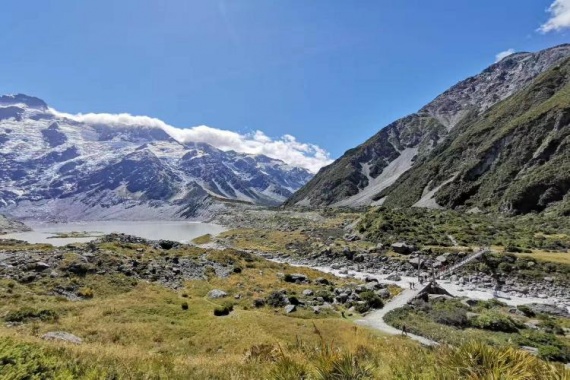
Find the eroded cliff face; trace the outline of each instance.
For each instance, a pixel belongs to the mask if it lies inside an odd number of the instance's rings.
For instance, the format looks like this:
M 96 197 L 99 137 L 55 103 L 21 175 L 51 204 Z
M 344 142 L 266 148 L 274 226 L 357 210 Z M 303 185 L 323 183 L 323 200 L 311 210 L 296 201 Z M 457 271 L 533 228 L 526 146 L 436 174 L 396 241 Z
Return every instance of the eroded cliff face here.
M 442 144 L 455 136 L 458 126 L 462 130 L 475 123 L 488 111 L 497 104 L 526 88 L 541 74 L 564 61 L 570 54 L 570 45 L 562 45 L 536 53 L 516 53 L 491 66 L 479 74 L 459 83 L 440 95 L 416 113 L 398 120 L 384 128 L 363 144 L 348 151 L 332 164 L 322 169 L 318 174 L 287 201 L 288 206 L 298 205 L 311 206 L 346 206 L 353 207 L 380 204 L 384 202 L 404 174 L 413 169 L 432 155 Z M 401 204 L 412 205 L 427 195 L 437 185 L 450 180 L 454 173 L 446 173 L 447 177 L 442 180 L 431 182 L 433 178 L 417 178 L 420 189 L 419 195 L 415 186 L 408 200 Z M 430 201 L 426 203 L 439 208 L 439 203 Z M 470 150 L 465 147 L 467 155 Z

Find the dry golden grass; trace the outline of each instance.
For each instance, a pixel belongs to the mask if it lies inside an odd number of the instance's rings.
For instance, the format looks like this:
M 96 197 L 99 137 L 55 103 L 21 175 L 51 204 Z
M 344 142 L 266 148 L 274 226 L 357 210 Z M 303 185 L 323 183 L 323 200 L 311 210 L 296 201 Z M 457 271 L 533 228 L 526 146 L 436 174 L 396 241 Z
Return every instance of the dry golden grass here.
M 222 233 L 218 235 L 218 239 L 224 239 L 230 242 L 235 249 L 245 249 L 269 252 L 284 252 L 289 250 L 289 244 L 305 243 L 309 241 L 308 235 L 299 231 L 288 232 L 275 230 L 241 229 L 234 229 Z
M 50 279 L 43 283 L 24 285 L 8 280 L 0 280 L 0 318 L 11 312 L 27 308 L 54 311 L 60 317 L 53 321 L 32 321 L 11 327 L 0 325 L 0 335 L 51 347 L 60 347 L 61 343 L 39 341 L 38 337 L 49 331 L 66 331 L 81 337 L 85 343 L 79 346 L 66 346 L 66 350 L 79 357 L 93 356 L 102 362 L 117 361 L 128 363 L 162 360 L 164 355 L 178 367 L 222 367 L 238 363 L 246 350 L 255 345 L 268 344 L 291 345 L 301 336 L 310 344 L 316 344 L 319 338 L 314 332 L 316 327 L 340 345 L 349 345 L 354 335 L 353 324 L 348 320 L 342 319 L 338 313 L 324 311 L 318 315 L 301 309 L 292 315 L 285 315 L 281 309 L 264 308 L 256 309 L 252 307 L 252 299 L 265 297 L 273 290 L 286 289 L 289 294 L 300 294 L 305 288 L 319 289 L 318 285 L 286 283 L 282 278 L 285 273 L 303 273 L 312 279 L 323 277 L 340 286 L 353 280 L 339 278 L 307 268 L 298 268 L 254 258 L 251 262 L 238 262 L 243 271 L 225 278 L 212 277 L 206 280 L 187 281 L 182 289 L 175 291 L 162 286 L 117 275 L 100 276 L 96 275 L 72 279 Z M 93 298 L 73 303 L 46 293 L 57 284 L 63 285 L 73 283 L 92 292 Z M 213 309 L 228 300 L 235 303 L 234 311 L 227 317 L 213 316 Z M 219 262 L 237 259 L 231 252 L 210 250 L 205 252 L 209 259 Z M 221 289 L 230 294 L 225 299 L 211 300 L 205 296 L 211 289 Z M 137 247 L 107 247 L 125 254 Z M 182 310 L 182 302 L 188 303 L 188 310 Z M 241 299 L 233 299 L 239 294 Z
M 199 236 L 192 240 L 193 243 L 199 245 L 207 244 L 211 242 L 212 240 L 212 235 L 210 234 L 204 234 L 206 235 Z
M 538 250 L 532 250 L 533 252 L 529 254 L 525 253 L 522 254 L 518 254 L 518 256 L 528 257 L 530 258 L 534 258 L 538 260 L 558 263 L 565 264 L 570 264 L 570 253 L 560 252 L 553 252 Z

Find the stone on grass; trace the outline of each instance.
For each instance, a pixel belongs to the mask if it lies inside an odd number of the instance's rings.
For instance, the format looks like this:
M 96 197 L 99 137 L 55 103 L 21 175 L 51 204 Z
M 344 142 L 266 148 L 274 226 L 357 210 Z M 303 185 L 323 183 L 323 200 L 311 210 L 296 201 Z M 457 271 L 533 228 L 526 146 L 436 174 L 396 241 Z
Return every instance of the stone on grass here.
M 402 254 L 410 254 L 417 249 L 416 248 L 416 247 L 412 245 L 408 245 L 407 243 L 403 242 L 398 242 L 391 245 L 392 250 L 397 253 Z
M 207 295 L 208 298 L 213 299 L 222 298 L 227 296 L 228 294 L 225 292 L 221 290 L 217 289 L 212 289 L 214 290 L 209 291 Z
M 288 314 L 296 311 L 296 305 L 287 305 L 284 309 L 285 313 Z
M 63 341 L 75 344 L 80 344 L 82 343 L 82 339 L 70 333 L 61 331 L 55 331 L 53 332 L 49 332 L 43 335 L 41 339 L 48 340 L 56 340 Z

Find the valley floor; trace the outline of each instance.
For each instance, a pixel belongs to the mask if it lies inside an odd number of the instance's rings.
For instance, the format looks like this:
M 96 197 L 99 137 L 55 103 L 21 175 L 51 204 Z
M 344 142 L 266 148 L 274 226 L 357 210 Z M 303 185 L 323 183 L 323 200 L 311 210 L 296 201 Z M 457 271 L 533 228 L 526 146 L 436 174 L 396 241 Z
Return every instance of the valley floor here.
M 438 283 L 453 296 L 428 295 L 407 305 L 418 292 L 408 289 L 409 283 L 417 280 L 417 253 L 398 254 L 390 246 L 400 239 L 417 246 L 430 266 L 445 257 L 447 267 L 469 256 L 478 244 L 470 243 L 449 225 L 444 233 L 458 240 L 448 246 L 424 243 L 426 232 L 418 228 L 415 241 L 409 240 L 409 233 L 379 235 L 370 227 L 362 228 L 370 214 L 336 211 L 278 211 L 255 209 L 236 209 L 217 218 L 230 229 L 218 235 L 205 235 L 194 239 L 195 247 L 171 241 L 150 241 L 123 235 L 107 235 L 94 242 L 61 247 L 0 240 L 0 362 L 0 378 L 23 378 L 37 376 L 44 378 L 195 379 L 373 379 L 433 379 L 484 378 L 498 370 L 510 379 L 551 379 L 568 377 L 563 366 L 565 355 L 570 352 L 568 307 L 568 267 L 564 262 L 544 261 L 546 256 L 523 252 L 513 255 L 499 252 L 470 264 Z M 501 298 L 493 302 L 488 278 L 502 277 Z M 512 329 L 507 332 L 493 331 L 495 322 Z M 408 338 L 398 334 L 403 325 L 407 325 Z M 537 352 L 520 351 L 520 346 L 529 346 Z M 429 265 L 418 272 L 424 276 L 429 275 Z M 442 215 L 447 224 L 455 216 Z M 515 238 L 526 242 L 523 232 Z M 563 242 L 566 226 L 560 226 Z M 436 342 L 451 343 L 431 347 Z

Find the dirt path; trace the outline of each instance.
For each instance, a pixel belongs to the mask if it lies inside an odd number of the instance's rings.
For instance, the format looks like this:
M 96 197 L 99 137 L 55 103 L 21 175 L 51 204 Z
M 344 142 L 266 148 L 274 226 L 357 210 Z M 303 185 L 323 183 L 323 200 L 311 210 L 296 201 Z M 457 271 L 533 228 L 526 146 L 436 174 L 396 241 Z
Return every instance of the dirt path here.
M 384 316 L 391 311 L 403 307 L 420 293 L 424 288 L 419 288 L 417 289 L 406 289 L 387 303 L 383 308 L 372 312 L 367 315 L 362 319 L 356 321 L 356 323 L 370 327 L 391 335 L 401 335 L 402 331 L 395 328 L 387 324 L 384 320 Z M 412 339 L 419 342 L 424 345 L 429 346 L 435 346 L 439 344 L 432 340 L 416 335 L 408 333 L 407 336 Z

